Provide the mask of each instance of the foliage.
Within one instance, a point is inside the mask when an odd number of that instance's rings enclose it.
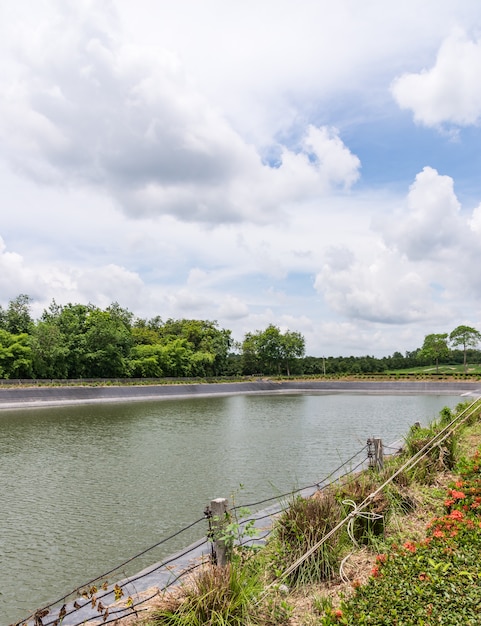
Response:
[[[4,310],[0,306],[0,328],[9,332],[12,334],[18,334],[29,333],[33,326],[33,321],[30,312],[30,297],[25,294],[21,294],[14,299],[10,301],[6,310]]]
[[[481,457],[478,451],[471,460],[462,462],[460,466],[460,479],[449,487],[445,501],[445,513],[428,523],[426,538],[419,542],[407,541],[401,546],[392,545],[389,551],[378,556],[367,585],[357,587],[352,598],[344,601],[338,610],[328,607],[320,623],[326,626],[337,624],[355,625],[420,624],[444,624],[464,626],[479,624],[479,606],[481,602],[481,577],[479,573],[479,554],[481,550],[481,525],[479,513],[481,509]]]
[[[257,573],[248,568],[234,563],[222,567],[212,565],[203,567],[200,573],[182,586],[181,594],[167,598],[163,607],[153,612],[147,624],[151,626],[165,625],[170,626],[247,626],[260,623],[258,617],[253,609],[253,605],[262,588],[261,581]]]
[[[435,362],[436,364],[436,370],[438,373],[439,367],[439,359],[449,355],[449,349],[447,343],[448,333],[442,333],[440,334],[430,334],[426,336],[421,351],[421,355]]]
[[[457,435],[452,433],[438,445],[432,447],[421,457],[419,462],[407,473],[421,483],[430,484],[433,480],[437,473],[448,470],[453,469],[456,458]],[[412,426],[406,438],[403,457],[408,458],[414,456],[430,443],[432,439],[438,435],[446,424],[447,413],[443,413],[439,422],[434,422],[426,427]]]
[[[456,328],[450,333],[449,338],[452,345],[457,346],[463,346],[464,361],[463,363],[465,374],[467,371],[467,347],[475,347],[481,340],[481,333],[472,327],[461,325]]]
[[[45,379],[194,377],[205,378],[250,375],[325,376],[329,377],[393,375],[397,377],[414,374],[425,376],[434,372],[427,366],[434,363],[437,375],[442,370],[444,376],[481,375],[481,351],[476,349],[481,333],[471,327],[459,326],[449,334],[451,349],[447,346],[447,334],[427,335],[423,348],[378,358],[371,355],[324,357],[305,356],[305,339],[300,332],[287,330],[283,332],[275,325],[246,334],[242,342],[235,342],[229,329],[220,328],[216,321],[191,319],[162,319],[158,314],[149,319],[138,318],[115,302],[103,309],[91,304],[70,303],[61,306],[53,301],[36,322],[31,317],[31,298],[21,293],[4,308],[0,307],[0,329],[14,335],[28,335],[30,352],[23,352],[23,362],[2,376]]]
[[[268,550],[271,555],[273,570],[279,575],[306,552],[339,523],[343,515],[342,508],[336,499],[332,490],[326,489],[319,493],[317,497],[305,499],[299,496],[291,502],[289,508],[275,521],[273,537],[269,543]],[[324,580],[330,580],[339,566],[344,537],[340,533],[336,533],[294,571],[289,578],[289,582],[295,585],[318,582]]]
[[[261,373],[268,374],[275,373],[280,374],[283,367],[289,377],[290,369],[292,362],[304,355],[305,349],[305,342],[303,337],[300,333],[288,331],[282,333],[277,326],[270,324],[265,330],[246,334],[242,347],[244,359],[244,373]]]
[[[14,378],[24,378],[31,376],[31,349],[29,345],[29,336],[25,333],[16,334],[0,329],[0,377],[9,379]]]

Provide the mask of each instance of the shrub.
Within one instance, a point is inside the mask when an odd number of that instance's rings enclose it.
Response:
[[[281,573],[288,567],[295,562],[332,529],[337,525],[342,518],[342,508],[336,499],[332,490],[326,488],[311,498],[305,499],[301,497],[297,497],[275,523],[273,537],[268,548],[273,560],[274,569],[277,575]],[[340,556],[343,544],[343,535],[337,532],[330,538],[292,573],[289,579],[290,584],[306,584],[331,579],[340,563]]]
[[[473,626],[479,624],[479,607],[481,603],[481,578],[479,574],[479,555],[481,551],[481,524],[479,515],[481,500],[481,455],[477,453],[470,461],[462,460],[460,478],[449,487],[445,501],[445,513],[428,524],[426,539],[418,542],[406,541],[401,547],[393,546],[388,554],[379,554],[368,583],[361,587],[357,587],[352,598],[341,603],[340,609],[327,608],[319,623],[325,626],[340,624],[360,626],[366,624],[377,626],[392,624],[445,624],[451,626]]]

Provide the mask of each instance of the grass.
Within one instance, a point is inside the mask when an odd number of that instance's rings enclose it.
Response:
[[[481,429],[479,408],[457,434],[432,449],[413,471],[400,472],[388,488],[369,498],[388,477],[417,452],[468,405],[459,405],[455,412],[444,408],[438,420],[427,428],[414,428],[408,433],[402,454],[387,459],[382,471],[367,470],[351,476],[308,499],[296,498],[278,519],[267,547],[255,552],[237,551],[231,564],[225,568],[208,567],[172,594],[165,594],[145,619],[135,623],[144,626],[178,625],[241,626],[284,626],[383,625],[445,624],[449,626],[478,624],[481,604],[481,577],[478,572],[481,547]],[[327,541],[287,577],[279,578],[285,570],[348,515],[354,506],[368,498],[369,506]]]
[[[466,373],[464,370],[464,364],[440,364],[438,368],[432,365],[415,367],[402,369],[387,370],[385,374],[392,375],[422,375],[429,377],[434,375],[455,376],[459,376],[464,377],[466,374],[470,376],[481,375],[481,364],[476,364],[468,365]]]

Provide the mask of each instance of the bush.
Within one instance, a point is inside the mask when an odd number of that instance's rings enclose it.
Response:
[[[361,587],[357,587],[353,597],[341,603],[340,609],[327,608],[319,623],[325,626],[340,624],[360,626],[367,623],[372,626],[428,624],[445,624],[451,626],[474,626],[479,624],[479,607],[481,603],[481,578],[479,574],[479,555],[481,551],[481,525],[479,517],[481,510],[481,456],[479,452],[469,461],[463,460],[460,466],[461,478],[450,486],[446,494],[444,514],[432,520],[428,526],[426,539],[418,542],[407,541],[399,547],[393,545],[389,553],[378,555],[368,583]]]
[[[342,508],[336,499],[332,490],[326,489],[308,499],[297,497],[275,523],[273,537],[268,547],[269,552],[272,556],[274,568],[276,575],[280,575],[284,570],[295,562],[332,529],[337,525],[342,518],[343,514]],[[289,580],[290,584],[307,584],[331,579],[339,566],[344,534],[337,532],[330,538],[291,574]]]

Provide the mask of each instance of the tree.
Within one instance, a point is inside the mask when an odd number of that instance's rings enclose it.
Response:
[[[467,347],[475,347],[481,340],[481,333],[475,329],[471,327],[463,325],[460,325],[451,332],[449,336],[450,343],[454,346],[462,346],[464,353],[464,372],[467,373]]]
[[[281,337],[281,356],[285,364],[287,375],[290,376],[290,362],[297,358],[303,357],[305,352],[305,338],[298,332],[292,331],[286,331]]]
[[[104,311],[96,308],[89,311],[85,322],[85,358],[87,376],[104,378],[117,377],[122,377],[128,374],[127,366],[132,340],[129,323],[124,316],[118,314],[110,308]]]
[[[447,357],[449,354],[449,349],[447,343],[448,333],[443,333],[441,334],[430,334],[426,336],[423,345],[419,354],[424,357],[430,360],[434,360],[436,364],[436,373],[439,373],[439,359]]]
[[[27,333],[14,334],[0,328],[0,378],[4,378],[8,379],[15,378],[30,378],[32,373],[32,366],[31,349],[29,345],[29,337]]]
[[[290,365],[294,359],[304,356],[305,344],[303,336],[297,332],[286,331],[283,335],[277,326],[271,324],[263,331],[258,331],[246,334],[242,345],[243,359],[243,368],[245,373],[254,373],[260,370],[264,373],[275,373],[280,374],[282,366],[285,367],[287,375],[290,375]]]
[[[35,327],[32,335],[30,344],[32,349],[33,365],[36,378],[41,378],[60,379],[67,378],[68,370],[67,364],[68,352],[65,339],[61,332],[59,326],[53,322],[40,320]]]
[[[225,369],[228,355],[232,344],[231,331],[219,328],[217,321],[183,319],[179,320],[168,319],[158,330],[162,343],[166,345],[173,339],[185,339],[192,353],[191,371],[189,375],[202,376],[219,375],[223,373]]]
[[[10,301],[7,310],[2,316],[4,319],[4,329],[13,334],[20,334],[25,333],[30,334],[33,328],[34,324],[30,314],[30,297],[25,294],[21,294],[14,299]]]

